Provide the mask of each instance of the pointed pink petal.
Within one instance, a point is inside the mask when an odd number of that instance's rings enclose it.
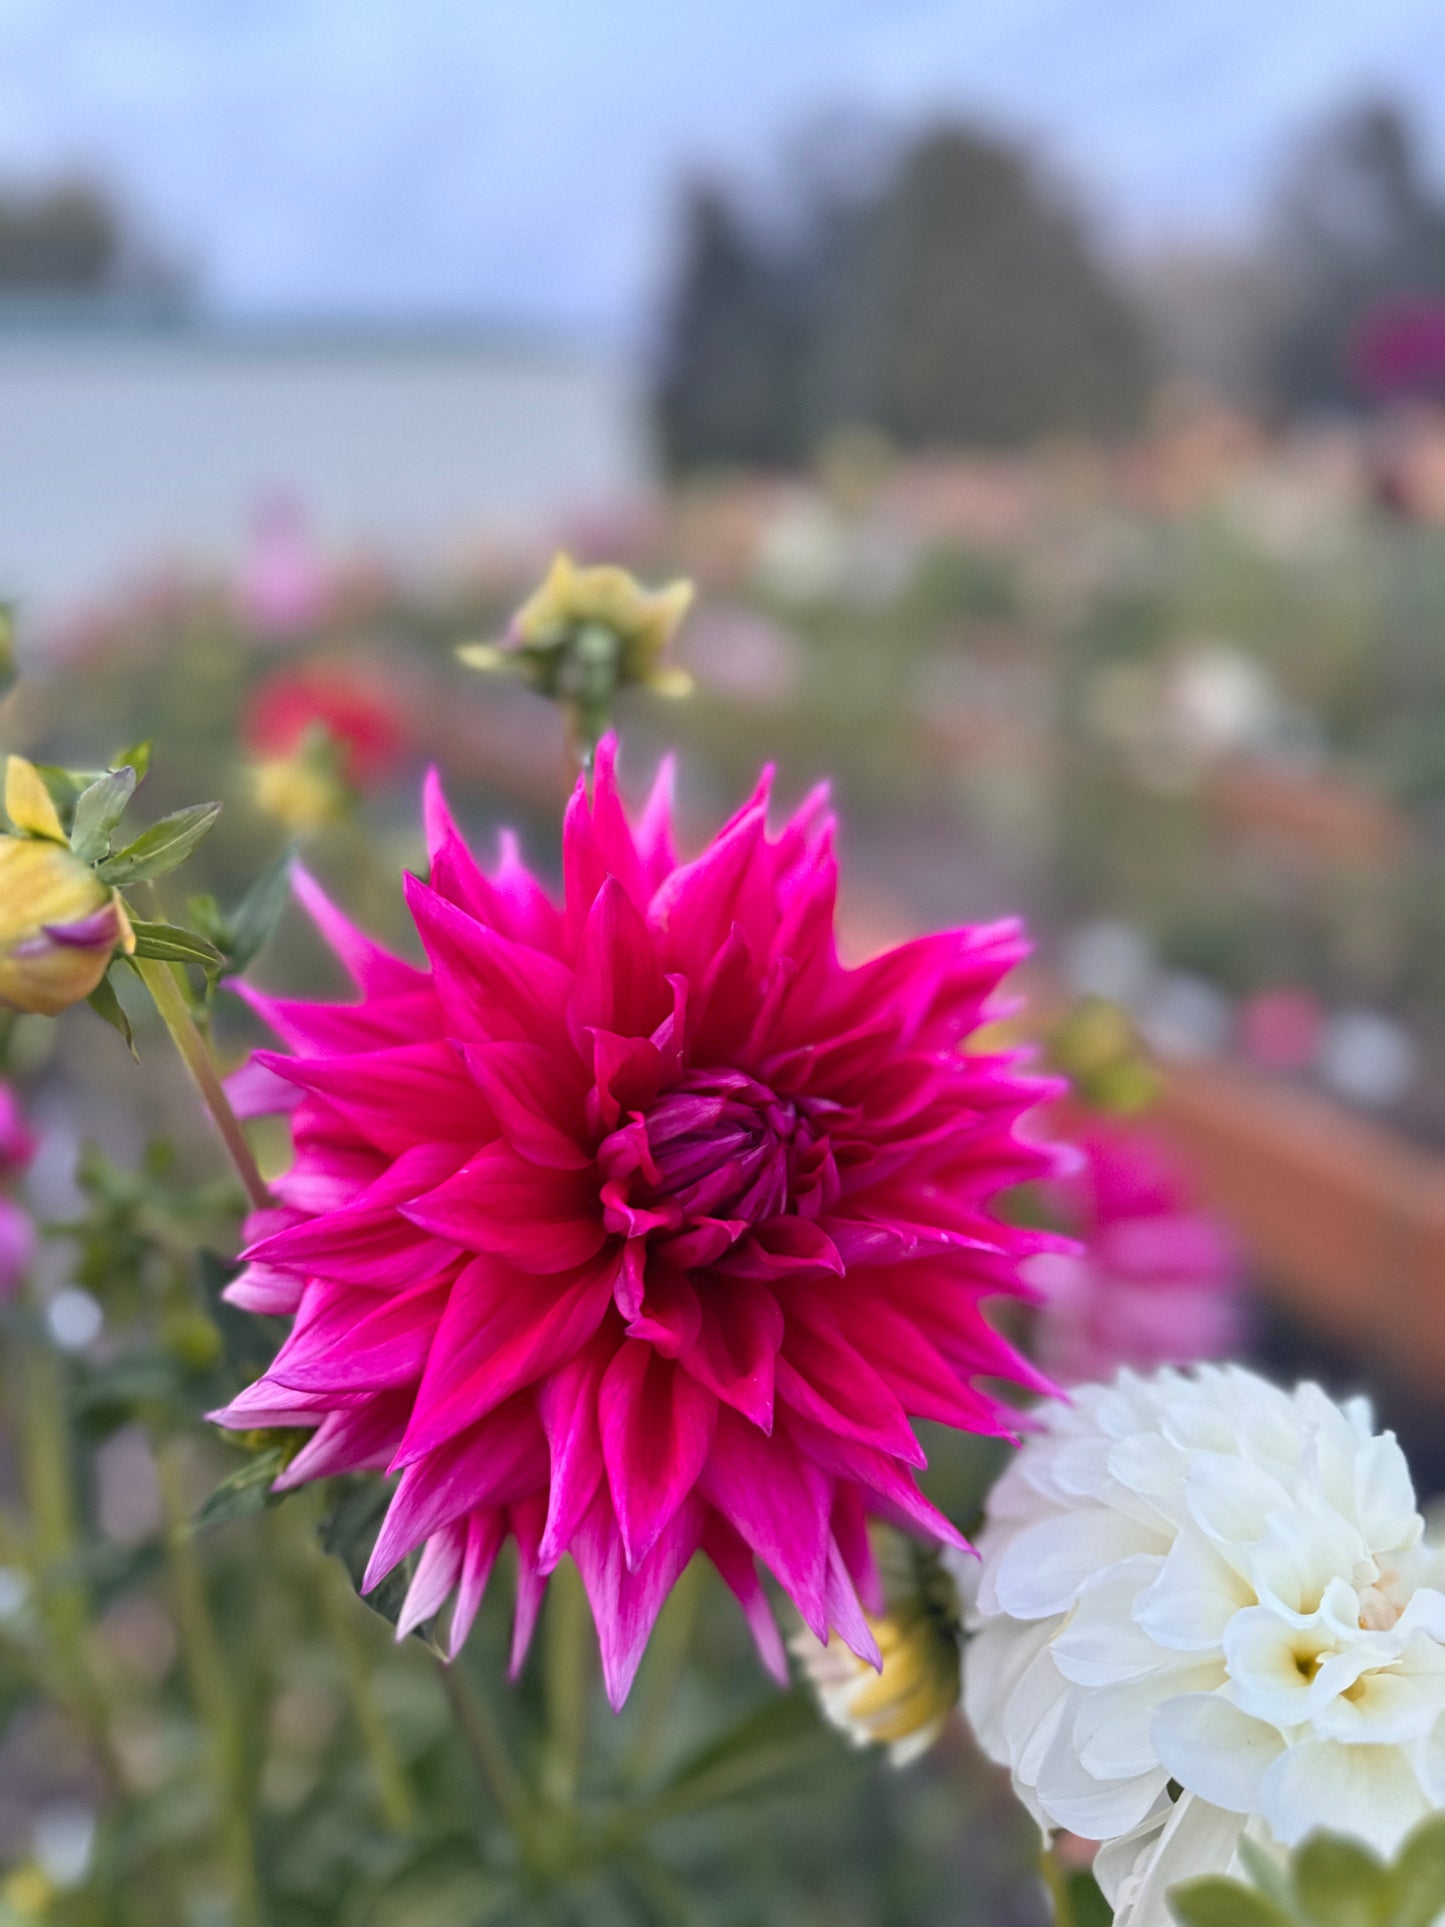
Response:
[[[586,1263],[602,1246],[607,1236],[597,1215],[598,1203],[593,1174],[561,1171],[532,1164],[503,1142],[484,1146],[451,1180],[400,1208],[409,1221],[475,1252],[492,1252],[527,1272],[546,1273],[567,1270]]]
[[[495,1412],[471,1430],[402,1472],[360,1589],[368,1592],[405,1556],[438,1530],[474,1507],[513,1502],[546,1484],[545,1442],[529,1402],[519,1398]]]
[[[410,875],[404,881],[404,894],[432,965],[433,979],[453,1034],[468,1040],[533,1040],[554,1035],[560,1026],[571,985],[571,973],[550,955],[511,940],[465,913]]]
[[[826,1638],[825,1594],[832,1479],[793,1448],[786,1436],[765,1437],[748,1421],[727,1408],[719,1412],[714,1448],[699,1482],[699,1491],[728,1521],[776,1577],[818,1638]]]
[[[629,1569],[635,1572],[693,1486],[710,1451],[719,1404],[714,1395],[645,1344],[630,1340],[623,1343],[602,1381],[599,1394],[599,1418],[602,1446],[616,1516]]]
[[[549,1376],[539,1390],[538,1409],[549,1447],[551,1464],[549,1510],[538,1555],[541,1569],[549,1572],[566,1551],[591,1504],[605,1473],[597,1415],[597,1391],[618,1344],[617,1330],[604,1328],[586,1349]]]
[[[402,1466],[432,1451],[525,1386],[536,1384],[576,1355],[595,1333],[610,1305],[616,1261],[598,1260],[580,1272],[541,1279],[516,1272],[502,1260],[486,1255],[465,1266],[453,1284],[438,1323],[408,1431],[395,1460]]]
[[[293,864],[291,875],[293,892],[349,975],[368,996],[385,997],[403,996],[427,987],[427,974],[373,941],[348,920],[305,869]]]
[[[730,1280],[724,1292],[706,1294],[701,1300],[702,1318],[697,1341],[682,1355],[681,1362],[695,1378],[765,1431],[772,1430],[776,1361],[784,1330],[784,1316],[775,1295],[765,1287],[744,1279]]]
[[[785,1690],[791,1682],[783,1643],[768,1597],[758,1577],[753,1554],[741,1538],[716,1511],[709,1508],[702,1534],[702,1547],[741,1606],[764,1667]]]
[[[672,1010],[672,997],[664,980],[648,927],[621,882],[609,875],[598,890],[582,930],[569,1011],[572,1036],[580,1042],[584,1032],[595,1027],[626,1037],[648,1037]]]
[[[604,1681],[611,1705],[617,1711],[625,1701],[651,1631],[666,1598],[697,1549],[704,1513],[696,1498],[687,1499],[635,1573],[627,1568],[620,1534],[605,1489],[600,1492],[574,1540],[573,1555],[581,1573],[598,1630]]]

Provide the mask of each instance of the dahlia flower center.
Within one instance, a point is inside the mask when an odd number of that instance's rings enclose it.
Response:
[[[669,1251],[675,1263],[707,1263],[754,1226],[794,1210],[812,1216],[831,1187],[819,1181],[832,1170],[831,1149],[804,1104],[783,1097],[744,1071],[707,1069],[688,1073],[681,1082],[607,1136],[597,1154],[604,1177],[604,1221],[613,1232],[673,1239],[687,1233],[687,1244]]]

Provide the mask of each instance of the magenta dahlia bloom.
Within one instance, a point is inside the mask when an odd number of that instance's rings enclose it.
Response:
[[[983,1320],[980,1299],[1020,1287],[1019,1260],[1048,1241],[993,1218],[991,1196],[1052,1163],[1017,1127],[1045,1090],[1007,1059],[964,1048],[992,990],[1025,948],[1013,922],[926,937],[848,971],[835,954],[832,825],[820,793],[770,837],[766,784],[694,862],[673,855],[666,770],[634,830],[618,799],[612,742],[601,745],[591,800],[580,783],[565,816],[563,905],[554,904],[505,839],[499,869],[484,875],[460,838],[433,778],[426,793],[431,877],[406,889],[430,969],[417,969],[365,938],[302,876],[298,891],[362,992],[353,1005],[250,1000],[295,1054],[260,1052],[237,1084],[250,1110],[290,1108],[297,1156],[272,1212],[258,1214],[233,1302],[296,1320],[270,1370],[217,1418],[231,1427],[314,1427],[279,1485],[365,1468],[400,1475],[364,1583],[369,1586],[414,1554],[403,1630],[450,1606],[449,1650],[460,1648],[503,1540],[514,1538],[521,1566],[513,1664],[521,1663],[546,1575],[570,1552],[590,1596],[612,1703],[623,1701],[663,1599],[695,1552],[706,1553],[741,1603],[766,1662],[787,1677],[757,1565],[768,1568],[812,1629],[878,1661],[859,1603],[880,1604],[863,1522],[875,1513],[941,1541],[962,1542],[913,1481],[924,1461],[911,1418],[1003,1435],[1012,1416],[976,1379],[1043,1382]]]
[[[1076,1251],[1041,1254],[1026,1265],[1027,1276],[1044,1296],[1037,1321],[1036,1346],[1043,1364],[1065,1385],[1112,1378],[1122,1366],[1141,1372],[1230,1356],[1244,1335],[1241,1251],[1225,1222],[1195,1202],[1187,1172],[1172,1147],[1153,1128],[1097,1120],[1081,1137],[1082,1166],[1058,1188],[1068,1226],[1081,1240]]]

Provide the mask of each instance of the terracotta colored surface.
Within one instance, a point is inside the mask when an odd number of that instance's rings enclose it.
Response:
[[[1169,1077],[1162,1117],[1197,1165],[1201,1186],[1226,1211],[1252,1249],[1264,1284],[1307,1323],[1369,1356],[1387,1362],[1424,1386],[1445,1387],[1445,1162],[1318,1095],[1270,1084],[1233,1067],[1211,1064],[1178,1069]]]

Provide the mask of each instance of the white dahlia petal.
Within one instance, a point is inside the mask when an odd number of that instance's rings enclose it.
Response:
[[[1261,1780],[1268,1767],[1287,1745],[1276,1728],[1251,1716],[1217,1693],[1200,1693],[1172,1700],[1159,1708],[1152,1724],[1157,1757],[1172,1777],[1211,1804],[1236,1813],[1249,1814],[1257,1807]]]
[[[1282,1751],[1263,1776],[1259,1796],[1260,1809],[1278,1843],[1291,1847],[1319,1829],[1347,1830],[1383,1855],[1390,1856],[1431,1807],[1407,1753],[1397,1746],[1343,1743],[1336,1740],[1306,1738]]]
[[[1197,1872],[1229,1871],[1242,1831],[1280,1851],[1324,1825],[1391,1849],[1424,1813],[1445,1803],[1445,1561],[1426,1541],[1404,1461],[1391,1435],[1374,1436],[1367,1404],[1338,1405],[1313,1385],[1286,1393],[1238,1367],[1208,1367],[1076,1389],[1070,1407],[1046,1412],[989,1504],[965,1670],[964,1705],[988,1754],[1009,1767],[1018,1793],[1045,1829],[1064,1828],[1104,1842],[1095,1867],[1121,1927],[1168,1927],[1167,1888]]]

